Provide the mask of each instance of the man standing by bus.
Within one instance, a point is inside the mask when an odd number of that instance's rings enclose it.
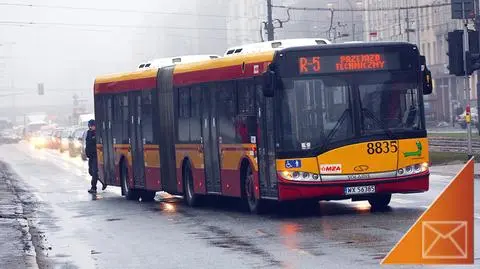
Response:
[[[88,190],[88,192],[93,194],[97,192],[97,181],[99,180],[98,171],[97,157],[96,146],[96,127],[95,122],[93,119],[88,122],[88,126],[89,130],[87,132],[85,144],[85,153],[88,159],[89,173],[92,177],[91,184],[91,189]],[[106,184],[102,182],[102,190],[105,190],[107,186]]]

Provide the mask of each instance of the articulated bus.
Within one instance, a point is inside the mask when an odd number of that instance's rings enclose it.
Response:
[[[205,195],[218,195],[242,198],[251,212],[259,212],[268,201],[325,200],[368,200],[374,209],[388,206],[392,193],[407,193],[424,192],[429,189],[428,146],[424,115],[423,95],[432,93],[431,75],[417,47],[408,43],[373,43],[331,44],[285,48],[281,50],[239,55],[129,73],[97,77],[95,84],[95,113],[98,129],[97,147],[100,176],[109,185],[120,186],[127,199],[152,200],[158,190],[183,196],[187,204],[193,206]]]

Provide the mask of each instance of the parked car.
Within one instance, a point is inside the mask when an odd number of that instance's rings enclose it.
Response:
[[[72,134],[72,129],[70,128],[66,128],[68,129],[64,129],[61,134],[60,141],[59,149],[60,153],[62,153],[66,151],[68,151],[69,147],[69,138]]]
[[[85,150],[86,134],[87,136],[88,129],[85,129],[82,135],[82,145],[80,155],[82,159],[82,160],[86,161],[87,159],[87,158]]]
[[[35,132],[31,134],[30,141],[36,149],[39,149],[46,148],[49,146],[50,138],[52,134],[52,130],[40,130],[42,131]]]
[[[81,127],[77,128],[75,128],[71,133],[71,134],[68,139],[68,148],[70,157],[76,157],[81,154],[82,149],[84,146],[83,135],[85,131],[85,128]]]
[[[19,143],[21,139],[21,137],[17,134],[16,134],[14,130],[2,130],[0,133],[0,144],[10,144]]]
[[[51,142],[50,143],[50,149],[59,149],[61,144],[61,136],[64,129],[62,128],[58,128],[56,129],[55,129],[50,138]]]

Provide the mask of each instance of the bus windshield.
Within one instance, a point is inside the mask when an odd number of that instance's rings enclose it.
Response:
[[[329,143],[342,141],[357,137],[363,137],[371,135],[385,135],[389,136],[411,130],[419,130],[423,128],[420,113],[420,93],[415,72],[393,75],[388,72],[372,72],[343,75],[315,76],[287,78],[283,78],[283,88],[276,92],[277,104],[277,148],[283,151],[296,151],[320,148]]]

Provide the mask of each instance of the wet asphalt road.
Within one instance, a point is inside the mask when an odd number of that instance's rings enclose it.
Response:
[[[40,268],[249,268],[377,268],[381,260],[449,182],[454,171],[446,169],[433,169],[430,191],[422,194],[394,195],[390,209],[386,212],[371,212],[367,202],[321,202],[319,207],[300,210],[279,210],[263,216],[250,215],[239,210],[234,201],[212,199],[204,206],[194,209],[184,206],[181,200],[159,192],[155,203],[147,203],[127,201],[121,196],[119,188],[111,187],[94,197],[88,194],[89,180],[86,163],[51,150],[36,150],[25,144],[12,145],[0,145],[0,160],[8,163],[17,175],[17,184],[27,190],[29,205],[34,207],[30,219]],[[480,232],[480,180],[476,179],[475,189],[476,195],[475,228]],[[480,236],[478,231],[475,235],[475,245],[480,246]],[[478,247],[475,253],[476,263],[480,263]]]

